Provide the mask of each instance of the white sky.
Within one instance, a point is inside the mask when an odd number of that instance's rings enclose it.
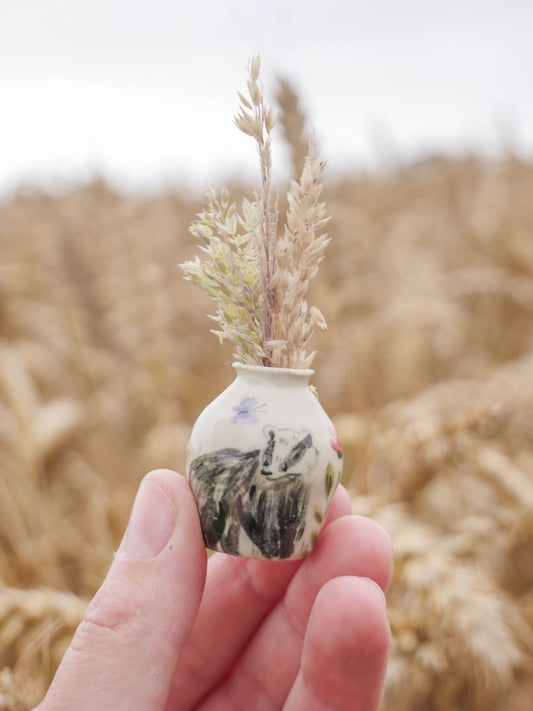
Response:
[[[262,54],[264,80],[267,96],[277,72],[288,75],[298,89],[315,131],[321,157],[327,159],[330,171],[364,168],[385,156],[402,160],[429,152],[471,149],[490,152],[501,148],[504,136],[514,149],[533,157],[533,2],[529,0],[281,0],[90,0],[0,0],[0,194],[12,191],[18,184],[52,181],[63,186],[103,175],[127,188],[152,189],[172,182],[201,186],[212,179],[256,169],[253,142],[236,129],[231,120],[237,108],[236,90],[245,88],[247,59],[258,53]],[[281,141],[274,146],[275,166],[284,166]]]

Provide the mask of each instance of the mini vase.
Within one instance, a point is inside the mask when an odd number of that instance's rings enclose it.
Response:
[[[197,503],[206,547],[241,557],[271,559],[293,559],[305,557],[314,547],[342,472],[342,450],[335,428],[308,384],[313,371],[239,364],[235,362],[236,379],[202,411],[194,425],[187,452],[188,478]]]

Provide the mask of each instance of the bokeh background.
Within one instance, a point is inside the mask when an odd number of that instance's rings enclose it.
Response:
[[[0,51],[0,709],[26,711],[39,701],[119,542],[140,478],[156,466],[183,470],[187,438],[197,413],[232,379],[231,352],[208,333],[211,304],[193,285],[184,282],[176,265],[196,253],[188,226],[200,208],[200,194],[207,181],[229,186],[236,200],[258,187],[254,145],[231,124],[249,57],[261,52],[266,93],[281,111],[273,167],[283,203],[285,182],[299,171],[306,138],[313,133],[318,151],[328,163],[324,196],[330,213],[332,241],[310,296],[328,319],[329,330],[316,336],[315,385],[339,432],[345,452],[344,482],[353,496],[353,511],[374,517],[392,533],[397,565],[388,598],[393,640],[383,709],[399,711],[530,711],[533,688],[533,104],[531,89],[533,6],[525,2],[360,2],[274,1],[265,6],[244,2],[79,2],[21,0],[1,8]]]

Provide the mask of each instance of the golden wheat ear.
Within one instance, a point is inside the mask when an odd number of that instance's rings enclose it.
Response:
[[[300,103],[298,95],[294,87],[286,77],[279,77],[276,95],[276,101],[279,107],[279,123],[282,129],[284,138],[290,150],[292,167],[292,177],[301,176],[309,147],[309,137],[306,132],[306,117]]]
[[[299,182],[293,181],[288,192],[288,208],[284,234],[278,241],[276,249],[276,270],[274,281],[276,287],[278,311],[277,320],[277,340],[281,342],[282,360],[286,367],[309,368],[315,354],[306,354],[306,347],[315,327],[327,328],[326,319],[315,305],[309,308],[306,298],[311,280],[315,277],[329,241],[327,234],[323,231],[329,220],[325,205],[320,199],[323,187],[321,179],[325,165],[316,158],[311,141]]]

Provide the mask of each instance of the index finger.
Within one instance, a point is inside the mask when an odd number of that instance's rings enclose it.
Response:
[[[183,650],[176,672],[167,706],[167,710],[178,708],[182,710],[192,708],[227,672],[262,622],[282,597],[291,579],[302,564],[301,560],[283,561],[252,560],[230,556],[222,553],[214,553],[208,562],[208,573],[201,606],[189,638]],[[333,521],[350,513],[351,505],[350,498],[343,486],[339,486],[332,500],[326,521],[325,528]]]

